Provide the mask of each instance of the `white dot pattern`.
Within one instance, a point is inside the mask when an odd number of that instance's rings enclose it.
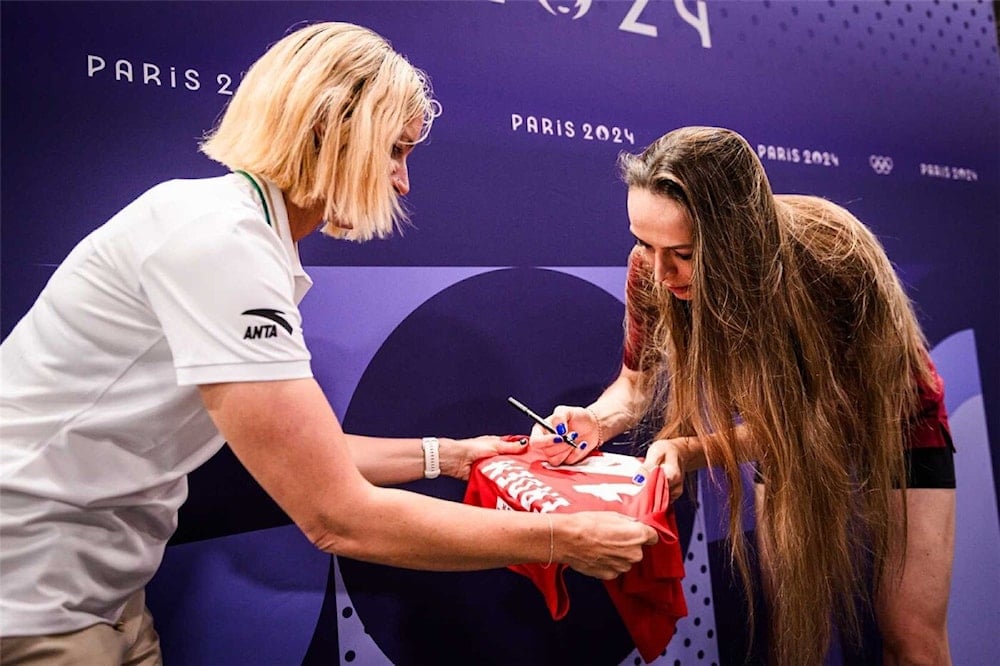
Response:
[[[355,610],[349,594],[344,584],[338,561],[334,558],[338,630],[338,641],[341,664],[357,663],[366,666],[391,666],[392,662],[386,656],[365,629],[360,617]]]
[[[711,570],[708,553],[703,506],[703,479],[698,480],[697,506],[692,533],[685,560],[685,576],[683,582],[684,593],[688,608],[688,616],[677,623],[676,633],[662,655],[650,663],[659,666],[718,666],[719,662],[714,602],[712,597]],[[641,666],[643,662],[637,651],[633,651],[619,666]]]
[[[951,91],[971,93],[1000,78],[996,27],[992,3],[982,0],[830,0],[810,2],[790,2],[767,0],[761,3],[724,3],[709,14],[715,30],[727,36],[716,39],[728,59],[743,61],[750,57],[759,65],[794,62],[818,77],[828,78],[842,68],[842,75],[856,80],[860,87],[875,89],[889,79],[897,87],[924,90],[931,86],[944,86]]]

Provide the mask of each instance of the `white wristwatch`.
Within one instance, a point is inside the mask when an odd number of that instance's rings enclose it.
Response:
[[[439,440],[435,437],[422,437],[422,445],[424,460],[424,477],[430,479],[437,478],[440,474],[439,447]]]

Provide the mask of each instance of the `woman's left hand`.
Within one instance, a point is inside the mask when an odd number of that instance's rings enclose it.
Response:
[[[683,482],[686,471],[685,444],[689,442],[689,438],[681,438],[658,440],[649,446],[642,464],[640,473],[643,477],[643,482],[649,477],[653,469],[658,465],[661,469],[668,485],[671,503],[675,501],[683,494],[684,486]]]
[[[467,439],[457,439],[439,438],[439,451],[442,473],[460,480],[467,480],[471,471],[472,464],[479,459],[500,455],[520,453],[526,449],[528,440],[525,436],[523,445],[520,441],[506,441],[498,436],[484,435]]]

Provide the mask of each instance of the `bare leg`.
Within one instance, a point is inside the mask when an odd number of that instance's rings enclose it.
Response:
[[[770,623],[770,618],[766,616],[772,612],[772,602],[775,592],[774,579],[772,575],[770,565],[771,561],[770,552],[766,540],[762,538],[760,526],[761,516],[767,487],[762,483],[753,483],[754,493],[756,526],[754,531],[758,557],[758,565],[763,596],[764,606],[767,610],[766,615],[755,618],[757,623]],[[762,645],[763,654],[769,657],[768,661],[775,661],[770,645]],[[770,635],[770,631],[763,633],[757,630],[757,636]]]
[[[761,512],[765,494],[765,484],[761,483],[754,483],[755,514],[757,526],[755,530],[756,543],[759,557],[761,579],[765,598],[769,604],[774,591],[772,578],[768,564],[771,560],[765,540],[761,536],[760,528],[759,528]]]
[[[905,490],[908,515],[906,551],[900,563],[900,552],[891,553],[882,589],[876,600],[876,616],[883,639],[883,658],[886,666],[927,664],[950,665],[951,661],[947,630],[947,614],[954,549],[955,509],[955,490],[918,488]]]

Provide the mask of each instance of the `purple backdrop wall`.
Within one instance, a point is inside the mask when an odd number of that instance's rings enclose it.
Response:
[[[250,63],[294,25],[319,20],[346,20],[373,27],[429,74],[445,112],[411,161],[413,229],[392,240],[356,245],[311,237],[300,250],[316,286],[303,305],[315,372],[348,428],[370,434],[457,435],[524,430],[526,426],[502,401],[511,392],[538,406],[591,399],[614,374],[620,343],[624,260],[631,243],[614,159],[621,150],[636,151],[670,128],[690,124],[720,124],[740,131],[756,146],[777,191],[820,194],[847,206],[878,233],[910,289],[945,380],[959,454],[958,549],[950,619],[955,663],[997,663],[1000,650],[980,634],[991,629],[1000,558],[996,474],[1000,448],[987,434],[1000,432],[1000,70],[993,4],[923,0],[772,2],[467,0],[422,2],[2,3],[2,243],[0,262],[0,324],[6,336],[75,242],[148,187],[167,178],[217,175],[222,170],[196,152],[197,139],[213,124]],[[537,592],[509,571],[454,575],[404,572],[326,556],[313,550],[224,450],[191,478],[191,496],[150,596],[169,663],[637,663],[627,636],[595,582],[572,577],[573,611],[560,623],[549,621]],[[718,520],[718,491],[704,478],[682,513],[691,616],[683,622],[662,663],[742,663],[747,639],[741,601],[733,595]],[[462,486],[445,480],[411,485],[421,492],[458,499]],[[839,664],[865,657],[837,646],[828,661]]]

